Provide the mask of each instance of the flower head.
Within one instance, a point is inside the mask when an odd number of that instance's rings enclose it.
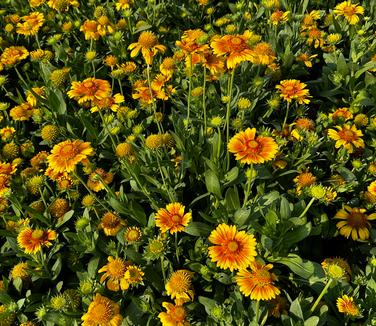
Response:
[[[100,269],[99,268],[98,273],[104,273],[100,279],[100,283],[103,283],[107,279],[106,285],[109,290],[114,291],[119,291],[119,289],[126,290],[127,288],[122,280],[124,277],[128,265],[125,261],[120,258],[116,258],[116,259],[109,255],[108,259],[108,263]]]
[[[241,163],[254,164],[259,164],[273,159],[276,155],[278,150],[278,146],[274,139],[270,137],[260,136],[256,137],[256,128],[248,128],[244,131],[241,131],[231,138],[228,144],[228,151],[235,154],[236,160],[240,160]]]
[[[256,261],[251,263],[251,271],[245,270],[240,270],[237,274],[235,278],[240,290],[245,296],[249,296],[253,300],[268,300],[273,299],[280,294],[280,290],[273,284],[277,279],[276,275],[270,271],[273,267],[272,263],[266,265]]]
[[[216,262],[218,267],[225,269],[229,268],[230,271],[247,268],[255,259],[256,254],[256,241],[253,235],[249,235],[244,231],[238,231],[234,225],[230,226],[226,224],[219,224],[216,229],[212,231],[209,237],[209,241],[215,245],[208,248],[210,258],[214,262]]]
[[[156,226],[159,227],[162,233],[169,231],[171,234],[183,231],[184,229],[189,223],[192,218],[191,212],[185,213],[184,214],[185,206],[179,203],[170,203],[164,208],[159,209],[155,217]]]
[[[125,224],[125,223],[120,217],[113,213],[109,212],[108,212],[103,215],[103,216],[99,225],[98,228],[103,229],[104,233],[108,236],[116,236],[116,235]]]
[[[105,326],[121,326],[123,318],[120,313],[120,306],[113,301],[97,293],[93,300],[90,304],[86,313],[82,316],[83,326],[93,326],[98,325]]]
[[[45,20],[43,14],[39,12],[32,12],[30,15],[24,16],[20,19],[24,21],[23,23],[18,23],[16,32],[19,34],[26,35],[24,36],[36,35],[43,24]]]
[[[47,247],[52,245],[51,240],[55,240],[57,236],[56,232],[51,230],[46,231],[39,229],[33,229],[29,227],[25,227],[25,228],[21,230],[17,237],[17,241],[19,246],[23,249],[25,253],[30,254],[34,254],[42,249],[42,245]]]
[[[160,44],[158,44],[158,40],[154,33],[150,31],[143,31],[138,38],[138,42],[130,44],[128,47],[129,50],[131,50],[131,57],[136,57],[141,50],[141,52],[143,57],[145,61],[148,65],[151,65],[153,57],[159,52],[163,53],[166,49],[166,47]]]
[[[173,273],[170,277],[165,286],[168,295],[173,299],[175,299],[176,304],[182,304],[189,301],[193,300],[194,294],[192,287],[191,280],[193,275],[191,271],[185,270],[178,270]]]
[[[364,8],[361,6],[357,4],[353,4],[352,5],[351,0],[347,1],[344,1],[339,4],[335,7],[333,11],[336,16],[344,16],[344,18],[350,23],[348,24],[354,25],[358,23],[359,21],[359,16],[357,15],[363,15],[364,13]]]
[[[309,90],[304,88],[308,85],[295,79],[292,79],[288,80],[282,80],[279,85],[275,87],[280,91],[280,95],[282,98],[288,102],[292,102],[290,101],[295,100],[300,104],[306,104],[310,103],[309,97]]]
[[[343,220],[339,222],[336,225],[339,230],[339,233],[347,238],[351,236],[353,240],[367,240],[369,237],[369,230],[371,227],[370,220],[376,220],[376,213],[371,214],[369,215],[365,214],[366,210],[361,208],[352,208],[348,206],[344,206],[344,208],[337,212],[334,218]]]
[[[359,137],[363,136],[362,131],[357,129],[355,125],[350,126],[349,124],[346,124],[342,126],[337,126],[338,131],[331,129],[328,130],[328,135],[330,139],[336,140],[335,147],[338,148],[342,146],[350,153],[353,153],[354,148],[364,148],[365,146],[364,142],[362,138]]]
[[[358,307],[354,301],[353,297],[350,297],[346,295],[342,295],[344,296],[338,298],[336,304],[339,312],[343,313],[349,316],[356,317],[360,315],[360,311]]]
[[[66,140],[54,146],[50,154],[47,158],[48,164],[51,169],[58,173],[65,172],[70,172],[74,171],[77,164],[80,163],[87,163],[88,159],[88,156],[95,154],[89,142],[84,142],[80,140]]]
[[[110,96],[111,92],[111,87],[110,83],[106,80],[99,79],[93,78],[87,78],[81,82],[73,81],[72,84],[71,90],[67,93],[70,98],[73,98],[78,101],[79,104],[82,104],[88,101],[93,102],[102,100]]]
[[[162,324],[162,326],[188,326],[191,324],[186,320],[186,316],[187,314],[185,308],[181,305],[175,305],[171,303],[165,302],[163,302],[162,305],[166,310],[166,312],[161,312],[158,316]]]
[[[252,32],[247,30],[242,34],[229,35],[225,35],[221,37],[214,37],[212,40],[210,45],[213,50],[213,53],[218,56],[226,56],[226,65],[228,69],[233,69],[237,67],[241,62],[246,61],[251,61],[253,58],[253,51],[248,43],[253,36]]]

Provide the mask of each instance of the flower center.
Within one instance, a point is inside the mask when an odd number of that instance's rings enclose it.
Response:
[[[34,230],[32,233],[32,238],[35,239],[41,239],[43,235],[44,232],[41,230]]]
[[[110,320],[112,313],[109,307],[104,304],[100,303],[95,305],[94,309],[92,309],[90,313],[92,317],[91,319],[96,322],[99,323],[108,323]]]
[[[229,251],[231,252],[235,252],[239,247],[239,244],[235,241],[230,241],[227,246]]]
[[[240,45],[242,43],[242,39],[238,37],[234,37],[231,39],[231,43],[235,45]]]
[[[344,130],[339,132],[341,139],[342,139],[348,142],[355,140],[357,138],[355,133],[353,131],[349,130]]]
[[[367,221],[365,214],[357,212],[353,213],[351,213],[350,218],[348,223],[353,227],[359,228],[360,227],[364,227],[365,225],[366,219]]]
[[[76,153],[75,152],[75,148],[72,144],[68,144],[64,146],[63,146],[60,151],[60,155],[66,158],[72,158],[74,157]]]
[[[272,279],[270,273],[266,270],[263,269],[258,271],[254,274],[256,274],[256,278],[255,278],[260,285],[263,285],[272,283]]]
[[[345,15],[348,16],[353,16],[356,12],[356,7],[350,6],[348,6],[343,9]]]
[[[108,264],[108,274],[112,277],[116,278],[120,278],[124,276],[125,270],[125,264],[121,261],[118,259],[116,259]]]
[[[259,145],[259,143],[257,141],[253,140],[247,142],[247,147],[250,149],[256,149]]]
[[[177,223],[181,221],[181,217],[179,215],[175,214],[174,214],[171,219],[172,219],[173,222]]]
[[[174,315],[173,319],[174,318],[176,322],[182,322],[185,318],[185,309],[183,307],[177,306],[179,307],[176,307],[173,315]]]

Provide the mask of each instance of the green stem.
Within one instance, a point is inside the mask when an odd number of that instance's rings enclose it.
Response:
[[[167,185],[164,175],[164,174],[162,170],[161,163],[159,158],[159,154],[157,151],[156,155],[158,167],[162,180],[164,187],[165,188],[169,198],[171,202],[173,202],[175,201],[173,197],[170,193],[169,188]]]
[[[288,115],[290,106],[290,104],[291,103],[287,102],[287,107],[285,116],[282,127],[281,131],[283,134],[287,120]]]
[[[166,284],[166,274],[164,264],[164,256],[161,256],[160,261],[161,259],[161,267],[162,273],[164,284]]]
[[[311,198],[310,202],[308,204],[304,210],[299,216],[298,218],[302,218],[307,212],[312,205],[315,199],[316,198]]]
[[[202,102],[203,100],[202,106],[203,104],[204,123],[204,135],[206,135],[207,131],[207,120],[206,103],[206,69],[204,66],[203,77],[203,97]]]
[[[258,323],[260,310],[260,300],[257,300],[256,303],[256,323]]]
[[[231,108],[232,92],[234,77],[235,72],[235,68],[234,68],[231,73],[228,84],[228,99],[226,117],[226,145],[227,145],[229,141],[230,127],[230,118]],[[226,153],[227,168],[228,170],[230,163],[230,158],[229,153],[227,150]]]
[[[99,109],[98,112],[101,118],[102,122],[103,123],[108,134],[111,140],[113,146],[113,150],[116,151],[116,143],[111,133],[105,120],[104,121],[104,117],[101,111],[101,109]]]
[[[179,265],[179,257],[178,242],[178,235],[176,231],[175,233],[175,244],[176,254],[176,258]]]
[[[188,93],[187,108],[187,119],[189,125],[190,115],[190,111],[191,99],[192,83],[193,65],[192,60],[192,56],[190,53],[189,58],[190,65],[189,70],[189,89]]]
[[[77,171],[73,171],[72,173],[81,183],[86,189],[95,199],[107,212],[108,210],[108,209],[97,197],[93,192],[86,184],[82,179],[76,172]]]
[[[326,285],[323,289],[318,297],[314,303],[310,310],[311,313],[313,313],[318,304],[321,300],[324,295],[325,295],[333,280],[334,279],[329,279],[328,283]]]
[[[250,179],[252,178],[247,177],[247,187],[245,193],[242,209],[243,208],[247,205],[245,204],[247,204],[251,189],[251,188],[254,178]],[[253,162],[250,167],[250,170],[253,171]]]

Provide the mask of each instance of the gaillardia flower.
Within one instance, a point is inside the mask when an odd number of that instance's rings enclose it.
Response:
[[[166,310],[166,312],[161,312],[158,316],[162,324],[162,326],[189,326],[190,324],[186,319],[186,315],[187,315],[186,311],[184,307],[180,305],[175,305],[171,303],[165,302],[163,302],[162,305]]]
[[[342,295],[344,296],[338,298],[336,304],[339,312],[340,312],[352,317],[356,317],[360,315],[360,311],[358,307],[354,301],[353,297],[350,297],[346,295]]]
[[[124,277],[128,264],[124,260],[120,258],[116,258],[116,259],[109,255],[108,259],[108,263],[100,269],[99,268],[98,273],[104,273],[100,279],[100,283],[103,283],[107,279],[106,285],[109,290],[114,291],[119,291],[119,289],[126,290],[128,287],[124,279]]]
[[[236,160],[240,160],[241,163],[254,164],[259,164],[273,159],[276,155],[278,150],[278,146],[272,137],[260,136],[256,137],[256,128],[247,128],[246,130],[238,133],[233,137],[230,140],[227,147],[229,152],[234,153]]]
[[[348,1],[344,1],[339,4],[335,7],[333,11],[336,15],[337,16],[344,16],[344,18],[350,23],[348,24],[354,25],[358,23],[359,21],[359,16],[357,15],[363,15],[364,13],[364,8],[361,6],[357,4],[352,4],[350,0]]]
[[[212,231],[208,239],[215,245],[208,248],[210,258],[214,262],[216,262],[218,267],[225,269],[229,268],[230,271],[247,268],[255,259],[256,254],[256,241],[253,235],[249,235],[244,231],[238,231],[234,225],[230,226],[225,223],[218,225],[216,229]]]
[[[336,140],[335,147],[338,148],[342,146],[350,153],[353,153],[354,148],[364,148],[365,146],[364,142],[362,138],[359,137],[363,136],[362,131],[357,129],[355,125],[350,126],[350,125],[346,124],[342,126],[335,126],[339,130],[329,129],[328,131],[328,135],[330,139]]]
[[[192,287],[191,278],[192,280],[193,273],[187,270],[178,270],[171,275],[165,286],[168,295],[173,299],[175,299],[176,304],[182,304],[189,301],[193,301],[194,293]]]
[[[179,203],[170,203],[164,208],[159,209],[155,217],[156,226],[160,228],[161,232],[164,233],[168,231],[172,234],[183,231],[184,229],[189,223],[192,218],[191,212],[185,213],[184,214],[185,206]]]
[[[80,140],[66,140],[54,146],[50,154],[47,158],[48,163],[50,168],[55,172],[59,173],[64,172],[70,172],[74,171],[77,164],[82,162],[83,163],[87,163],[87,157],[93,155],[94,152],[89,142],[84,142]]]
[[[352,208],[345,205],[344,208],[337,212],[334,218],[343,220],[339,222],[336,225],[339,230],[339,233],[347,238],[351,236],[353,240],[367,240],[369,237],[369,230],[371,227],[369,220],[376,220],[376,212],[369,215],[365,214],[366,210],[362,208]]]
[[[251,263],[251,272],[247,270],[240,270],[237,274],[235,278],[240,290],[245,296],[249,296],[253,300],[268,300],[273,299],[280,294],[280,290],[273,284],[277,279],[276,275],[270,271],[273,267],[272,263],[266,265],[256,261]]]
[[[300,104],[306,104],[310,103],[309,97],[309,90],[305,88],[307,85],[295,79],[292,79],[288,80],[282,80],[279,85],[275,86],[280,92],[280,96],[285,100],[288,102],[292,102],[290,101],[295,100]]]
[[[111,92],[111,87],[110,83],[106,80],[99,79],[93,78],[87,78],[81,82],[73,81],[72,83],[71,90],[67,92],[68,96],[75,99],[80,105],[88,101],[95,102],[97,103],[99,101],[110,96]]]
[[[51,241],[56,239],[57,235],[55,231],[49,230],[46,231],[38,229],[33,229],[29,227],[25,227],[25,228],[21,230],[17,237],[17,241],[20,248],[24,250],[25,253],[30,254],[34,254],[41,250],[43,245],[47,247],[52,245]]]
[[[90,304],[87,311],[81,318],[82,322],[82,326],[121,326],[123,318],[120,313],[120,306],[115,302],[97,293],[94,299]]]
[[[125,222],[117,215],[113,213],[109,212],[108,212],[103,215],[103,216],[99,224],[98,228],[103,230],[106,236],[116,236],[117,234],[124,225],[125,227]]]
[[[128,50],[131,50],[131,54],[130,54],[132,58],[137,56],[140,50],[145,61],[149,65],[151,65],[153,57],[159,52],[163,53],[166,49],[166,47],[160,44],[158,44],[158,40],[154,33],[150,31],[143,31],[138,38],[138,42],[130,44],[128,47]]]

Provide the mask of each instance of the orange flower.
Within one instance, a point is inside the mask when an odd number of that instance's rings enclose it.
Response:
[[[239,64],[244,61],[251,61],[253,58],[253,53],[248,43],[253,35],[251,31],[246,30],[242,35],[238,34],[232,35],[225,35],[221,37],[214,37],[211,42],[210,46],[211,46],[215,55],[222,56],[226,56],[226,65],[228,69],[234,69]]]
[[[34,254],[42,249],[42,245],[47,247],[52,245],[51,240],[55,240],[57,236],[55,231],[50,230],[46,231],[38,229],[33,229],[29,227],[25,227],[27,228],[22,229],[18,235],[17,238],[18,245],[28,254]]]
[[[369,230],[371,227],[370,220],[376,220],[376,213],[371,214],[369,215],[365,214],[366,210],[361,208],[352,208],[346,205],[345,204],[344,208],[337,212],[334,218],[344,220],[337,223],[336,225],[339,230],[339,233],[347,238],[351,236],[353,240],[367,240],[369,237]]]
[[[125,290],[128,288],[127,284],[124,279],[125,271],[126,273],[127,268],[130,264],[119,258],[114,259],[111,255],[108,258],[108,263],[100,269],[99,268],[98,273],[106,272],[100,277],[100,283],[103,283],[107,279],[106,285],[109,290],[114,291],[119,291],[119,289]]]
[[[15,64],[28,57],[29,53],[25,47],[21,46],[10,46],[12,47],[5,48],[3,52],[0,57],[0,68],[2,64],[3,65],[10,66]]]
[[[193,30],[188,30],[184,31],[181,40],[176,41],[176,46],[177,46],[182,49],[185,55],[189,54],[198,53],[202,53],[208,50],[209,46],[206,44],[199,44],[199,40],[204,37],[205,37],[206,33],[200,29],[195,29]]]
[[[38,12],[32,12],[30,15],[24,16],[20,19],[24,21],[23,23],[18,23],[16,32],[23,35],[27,36],[32,35],[36,35],[43,24],[45,20],[43,14]]]
[[[147,65],[151,65],[153,57],[159,52],[163,53],[166,49],[166,47],[160,44],[158,44],[158,40],[154,33],[150,31],[143,31],[138,38],[138,42],[130,44],[128,47],[128,50],[131,50],[131,57],[136,57],[141,50],[142,55]]]
[[[159,209],[155,217],[156,226],[160,228],[161,232],[164,233],[168,231],[172,234],[183,231],[184,229],[189,223],[192,218],[191,212],[185,213],[184,215],[185,206],[179,203],[170,203],[164,208]]]
[[[118,0],[115,5],[117,10],[119,11],[126,10],[126,9],[130,8],[130,4],[133,3],[133,0]]]
[[[169,296],[174,299],[177,304],[182,304],[189,301],[192,301],[194,297],[194,292],[192,286],[191,280],[193,275],[193,273],[187,270],[178,270],[171,275],[165,286],[166,291]]]
[[[92,78],[88,78],[81,82],[76,82],[75,80],[72,84],[71,90],[67,92],[68,96],[77,100],[80,105],[88,101],[93,101],[91,102],[99,101],[105,98],[108,98],[111,94],[111,87],[110,83],[106,80]]]
[[[82,326],[119,326],[122,324],[123,318],[120,313],[120,306],[115,302],[97,293],[93,300],[90,304],[87,311],[81,318],[82,322]]]
[[[276,275],[269,271],[273,268],[273,264],[266,264],[268,265],[255,261],[251,263],[251,272],[247,270],[242,270],[238,272],[235,278],[241,292],[246,296],[250,296],[251,299],[259,301],[262,300],[268,300],[276,298],[276,296],[280,294],[280,290],[275,286],[274,287],[274,282],[278,279]]]
[[[278,150],[278,146],[274,139],[270,137],[260,136],[256,137],[256,128],[247,128],[246,130],[238,133],[233,137],[230,140],[227,147],[229,152],[234,153],[236,160],[240,160],[241,163],[254,164],[259,164],[273,159],[276,155]]]
[[[371,195],[376,196],[376,181],[373,181],[367,188],[367,190]]]
[[[166,312],[161,312],[158,316],[162,324],[162,326],[188,326],[191,324],[186,320],[186,316],[187,314],[185,308],[180,305],[175,305],[171,303],[165,302],[163,302],[162,305],[165,309],[166,307]]]
[[[82,26],[80,27],[80,31],[84,32],[85,38],[87,40],[98,40],[101,35],[100,34],[98,30],[99,24],[99,23],[93,20],[86,20]]]
[[[216,262],[218,267],[225,269],[229,268],[230,271],[247,268],[254,260],[256,255],[256,241],[253,235],[249,235],[244,231],[238,231],[234,225],[230,226],[225,223],[218,225],[216,229],[212,231],[208,239],[215,245],[208,248],[210,258],[214,262]]]
[[[309,186],[315,183],[316,181],[316,177],[310,172],[301,172],[299,175],[294,178],[294,180],[293,180],[296,185],[296,190],[298,195],[301,194],[301,189]]]
[[[285,12],[281,11],[282,10],[277,10],[271,14],[270,19],[271,24],[276,26],[280,24],[288,21],[290,12],[289,11]]]
[[[19,105],[14,107],[11,109],[9,114],[14,121],[26,121],[30,119],[33,115],[35,111],[35,108],[31,106],[28,102],[24,102]]]
[[[347,21],[352,25],[359,23],[359,19],[358,15],[363,15],[364,13],[364,8],[361,6],[357,4],[352,4],[351,1],[343,1],[334,8],[333,12],[338,16],[344,16]]]
[[[104,186],[112,182],[113,178],[113,174],[108,172],[108,173],[103,170],[104,169],[98,168],[94,171],[94,172],[90,174],[88,178],[87,185],[89,188],[95,192],[98,192],[106,188]]]
[[[99,229],[103,229],[105,235],[110,236],[116,236],[117,234],[124,225],[125,227],[125,222],[118,216],[117,215],[110,212],[108,212],[104,214],[98,227]]]
[[[342,126],[335,126],[339,130],[329,129],[328,132],[328,136],[332,139],[336,140],[335,147],[338,148],[342,146],[350,153],[353,153],[354,148],[365,148],[364,140],[359,137],[363,136],[362,131],[357,129],[355,125],[351,126],[347,124]]]
[[[344,296],[338,298],[336,304],[339,312],[343,313],[349,316],[356,317],[360,315],[360,313],[359,309],[355,303],[353,297],[350,297],[346,295],[342,295]]]
[[[251,59],[250,57],[250,61],[254,64],[263,65],[269,65],[273,64],[276,58],[276,54],[275,53],[269,44],[265,42],[261,42],[257,44],[256,44],[254,48],[252,48],[252,52],[253,54]]]
[[[306,85],[305,83],[301,83],[299,80],[292,79],[288,80],[282,80],[279,85],[275,87],[281,92],[280,96],[285,100],[290,103],[292,100],[296,100],[299,104],[306,104],[310,103],[309,97],[309,90],[305,89]]]
[[[82,162],[83,163],[87,163],[87,157],[93,155],[94,152],[89,142],[84,142],[80,140],[67,140],[55,145],[51,151],[51,154],[47,158],[48,163],[50,168],[52,168],[56,173],[63,172],[70,172],[74,171],[77,164]]]
[[[343,107],[345,108],[340,108],[335,111],[334,113],[328,115],[334,120],[332,121],[338,122],[336,121],[343,122],[352,119],[353,119],[353,114],[348,110],[350,109]]]

